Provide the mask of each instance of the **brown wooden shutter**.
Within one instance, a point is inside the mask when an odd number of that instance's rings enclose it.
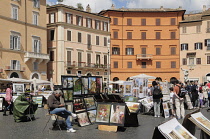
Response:
[[[71,24],[73,24],[73,15],[72,13],[70,17],[71,19]]]
[[[88,19],[90,18],[86,18],[86,27],[88,27]]]
[[[71,51],[67,51],[67,62],[71,62]]]
[[[141,48],[142,54],[146,54],[146,48]]]
[[[78,15],[76,15],[76,24],[77,26],[79,22],[78,18]]]
[[[160,32],[156,32],[156,39],[160,39]]]
[[[71,41],[71,31],[68,30],[67,33],[67,40],[70,41]]]
[[[146,19],[141,19],[141,24],[142,26],[146,26]]]
[[[102,29],[104,32],[104,22],[102,22]]]
[[[116,31],[114,31],[114,39],[118,39],[118,32]]]
[[[88,53],[87,56],[87,63],[90,64],[91,62],[91,54]]]
[[[176,55],[176,47],[171,47],[171,55]]]
[[[54,24],[56,21],[56,14],[54,12]]]
[[[130,26],[132,25],[132,19],[127,19],[127,25]]]
[[[118,25],[118,18],[114,18],[114,23],[112,24],[117,25]]]
[[[171,25],[175,25],[176,23],[175,24],[176,20],[175,22],[176,19],[175,18],[171,18]]]
[[[171,39],[175,39],[176,37],[176,32],[171,32]]]
[[[132,32],[127,32],[127,39],[132,39]]]
[[[118,68],[118,62],[116,61],[114,61],[114,68]]]
[[[160,26],[160,19],[156,19],[156,25],[159,26]]]
[[[81,26],[83,26],[83,17],[81,15]]]
[[[160,55],[161,53],[160,52],[161,48],[156,48],[156,55]]]
[[[141,39],[146,39],[146,32],[141,32]]]
[[[92,28],[93,28],[92,25],[92,19],[90,19],[91,27]]]

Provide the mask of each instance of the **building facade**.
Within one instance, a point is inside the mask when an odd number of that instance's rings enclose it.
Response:
[[[46,36],[47,38],[46,31],[46,0],[1,0],[0,3],[1,6],[0,11],[0,30],[1,34],[0,41],[0,78],[10,78],[12,77],[28,79],[36,78],[41,79],[47,79],[47,75],[46,72],[47,68],[46,64],[49,60],[49,56],[47,53]]]
[[[99,12],[100,14],[111,18],[110,26],[111,38],[111,80],[127,80],[129,77],[143,73],[149,75],[161,78],[162,80],[166,80],[170,81],[171,78],[175,78],[179,79],[180,75],[179,64],[179,22],[182,21],[185,11],[180,7],[177,9],[166,9],[161,6],[160,9],[127,9],[123,8],[119,9],[115,9],[114,4],[111,9]]]
[[[181,69],[180,74],[180,78],[181,80],[192,81],[198,81],[201,83],[210,80],[210,9],[206,10],[206,9],[205,5],[203,8],[203,12],[195,14],[193,14],[185,15],[185,19],[181,22],[180,23],[180,51],[181,49],[180,56],[180,65]]]
[[[48,36],[47,40],[48,44],[48,51],[50,55],[50,61],[48,64],[48,78],[53,78],[53,83],[60,85],[61,83],[61,75],[78,76],[76,75],[87,76],[102,76],[104,80],[102,81],[107,81],[109,78],[109,43],[108,41],[110,37],[109,26],[109,18],[98,14],[91,13],[89,5],[86,7],[86,11],[84,11],[68,6],[61,4],[51,6],[47,7],[47,20]]]

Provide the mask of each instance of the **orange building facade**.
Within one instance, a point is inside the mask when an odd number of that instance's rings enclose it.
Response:
[[[179,79],[180,75],[180,64],[179,59],[180,55],[179,40],[179,23],[183,18],[185,11],[180,8],[176,9],[166,9],[162,7],[159,9],[117,9],[113,8],[109,10],[101,11],[100,14],[107,16],[111,18],[110,26],[111,38],[110,50],[111,66],[111,76],[110,80],[126,80],[130,77],[136,75],[144,73],[145,74],[161,78],[163,80],[167,79],[169,82],[172,77]]]

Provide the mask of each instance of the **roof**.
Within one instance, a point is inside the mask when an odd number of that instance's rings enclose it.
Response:
[[[102,15],[98,13],[92,13],[81,10],[77,8],[75,8],[72,6],[70,6],[62,4],[58,4],[50,6],[49,7],[48,5],[47,10],[50,9],[54,8],[63,7],[69,9],[70,9],[81,12],[88,14],[91,14],[96,16],[100,16],[101,17],[110,19],[110,18]]]

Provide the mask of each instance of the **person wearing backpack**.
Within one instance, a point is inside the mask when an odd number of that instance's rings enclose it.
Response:
[[[160,117],[160,108],[161,98],[163,97],[162,92],[156,81],[153,81],[152,83],[152,87],[153,86],[151,90],[153,98],[154,110],[154,117]]]
[[[184,93],[183,89],[184,89],[182,85],[181,87],[181,83],[180,85],[178,79],[175,83],[174,90],[175,94],[174,92],[175,98],[175,102],[176,112],[177,118],[178,120],[184,118],[185,114],[184,103],[184,96],[180,96],[181,92],[181,89]]]

